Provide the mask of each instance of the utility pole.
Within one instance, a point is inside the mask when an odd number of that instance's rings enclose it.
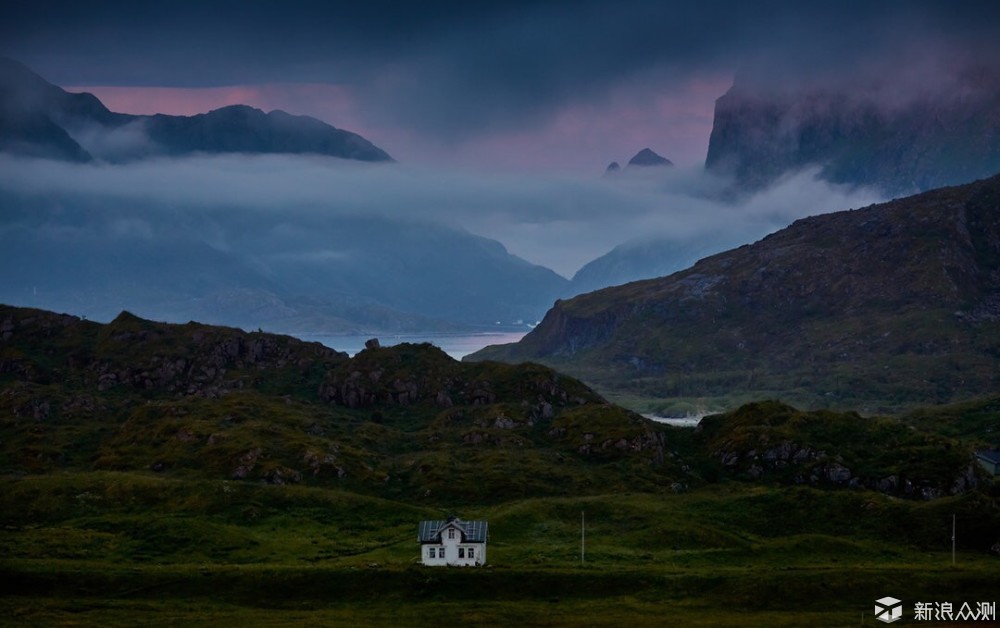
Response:
[[[955,559],[956,537],[956,516],[957,515],[953,514],[953,522],[952,539],[951,537],[952,543],[952,565],[955,566]]]
[[[581,511],[581,564],[584,564],[585,560],[585,516],[584,511]]]

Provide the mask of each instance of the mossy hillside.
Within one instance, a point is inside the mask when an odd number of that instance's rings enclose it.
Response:
[[[1000,397],[992,396],[963,403],[919,409],[901,416],[900,420],[923,431],[935,433],[964,442],[976,448],[991,449],[1000,449]]]
[[[41,311],[5,308],[0,317],[9,321],[3,352],[0,435],[5,451],[4,471],[37,473],[70,470],[142,471],[177,478],[212,478],[330,486],[385,497],[422,499],[429,503],[456,498],[486,501],[542,494],[561,495],[635,485],[650,487],[669,485],[685,474],[666,454],[662,428],[606,401],[581,383],[540,365],[461,364],[429,344],[366,349],[352,359],[327,348],[285,337],[191,324],[178,326],[150,322],[125,314],[107,327]]]
[[[125,311],[105,326],[71,316],[38,310],[0,306],[0,322],[5,330],[0,348],[0,382],[24,381],[42,384],[59,383],[73,390],[107,392],[112,396],[139,396],[153,398],[168,395],[198,394],[211,397],[228,390],[253,388],[272,395],[289,394],[314,397],[325,370],[349,357],[317,343],[306,343],[291,337],[193,323],[177,325],[147,321]]]
[[[657,425],[608,402],[579,382],[537,364],[458,363],[430,344],[366,349],[353,358],[287,338],[193,325],[169,326],[121,315],[116,334],[156,333],[137,343],[156,355],[168,355],[168,346],[190,343],[191,359],[174,356],[192,366],[150,386],[145,378],[88,379],[99,360],[80,360],[63,335],[82,330],[89,339],[110,335],[106,328],[65,317],[11,308],[9,317],[18,322],[2,350],[17,353],[29,370],[8,369],[0,406],[5,412],[0,425],[8,472],[49,472],[61,470],[143,471],[176,478],[245,480],[333,487],[382,497],[438,504],[454,501],[486,503],[540,495],[565,496],[620,490],[681,490],[726,477],[868,489],[922,499],[970,490],[975,484],[969,449],[945,438],[932,438],[888,420],[864,420],[853,414],[804,413],[776,403],[745,406],[722,422],[708,418],[697,443],[686,432]],[[204,356],[228,355],[215,372],[194,368]],[[43,331],[14,343],[13,338],[34,325]],[[35,376],[51,372],[70,376],[63,383]],[[118,371],[138,371],[119,357]],[[133,348],[132,360],[142,362],[145,354]]]
[[[971,449],[958,441],[918,431],[895,419],[883,418],[864,418],[854,413],[839,413],[828,411],[801,411],[776,401],[750,403],[728,413],[705,417],[700,424],[694,439],[701,451],[718,464],[721,471],[739,477],[786,483],[857,487],[864,486],[890,494],[930,497],[969,490],[985,481],[973,461]]]

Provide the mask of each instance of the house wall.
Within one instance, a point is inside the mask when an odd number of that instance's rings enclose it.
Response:
[[[440,557],[440,550],[441,546],[433,544],[423,544],[421,547],[421,557],[423,565],[436,566],[444,566],[448,564],[447,559]],[[435,558],[430,558],[430,548],[435,548]]]
[[[454,538],[450,538],[449,530],[443,530],[441,545],[431,544],[421,544],[421,559],[423,564],[431,566],[442,566],[446,565],[463,566],[472,566],[484,564],[486,557],[486,543],[469,543],[461,541],[461,533],[455,529]],[[430,547],[436,548],[436,556],[433,560],[429,556]],[[459,548],[465,549],[465,557],[459,559]],[[468,551],[471,547],[474,553],[474,558],[468,558]],[[440,558],[440,547],[445,550],[445,558]]]
[[[998,465],[989,460],[981,457],[977,457],[979,464],[991,474],[997,477],[998,473]]]

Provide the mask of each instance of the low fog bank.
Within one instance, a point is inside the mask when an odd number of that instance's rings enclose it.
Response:
[[[748,198],[735,201],[723,197],[728,181],[706,174],[699,168],[672,168],[613,180],[540,174],[479,174],[399,165],[372,165],[319,157],[259,156],[225,156],[151,160],[122,165],[89,165],[0,157],[0,187],[5,193],[2,228],[9,230],[20,214],[13,198],[33,199],[35,221],[40,210],[49,213],[38,229],[88,229],[93,237],[151,239],[185,221],[197,221],[200,240],[217,250],[251,246],[257,260],[278,260],[298,257],[321,261],[342,254],[331,248],[314,224],[322,220],[332,229],[341,217],[377,217],[395,224],[434,223],[500,241],[510,253],[570,278],[584,265],[624,243],[660,241],[682,245],[704,241],[716,249],[753,241],[804,216],[867,205],[882,200],[874,191],[833,185],[816,179],[816,170],[801,171]],[[90,224],[97,207],[113,212],[113,221]],[[263,224],[271,225],[263,236],[240,241]]]

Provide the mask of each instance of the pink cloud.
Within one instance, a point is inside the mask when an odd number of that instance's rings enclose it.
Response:
[[[649,85],[623,86],[611,94],[604,102],[576,104],[559,109],[541,128],[476,137],[457,146],[446,147],[455,163],[483,163],[506,170],[538,170],[554,169],[599,175],[611,160],[623,164],[642,148],[649,147],[678,165],[697,165],[704,162],[713,122],[715,100],[728,89],[732,81],[731,76],[718,76],[690,82],[661,90]]]

